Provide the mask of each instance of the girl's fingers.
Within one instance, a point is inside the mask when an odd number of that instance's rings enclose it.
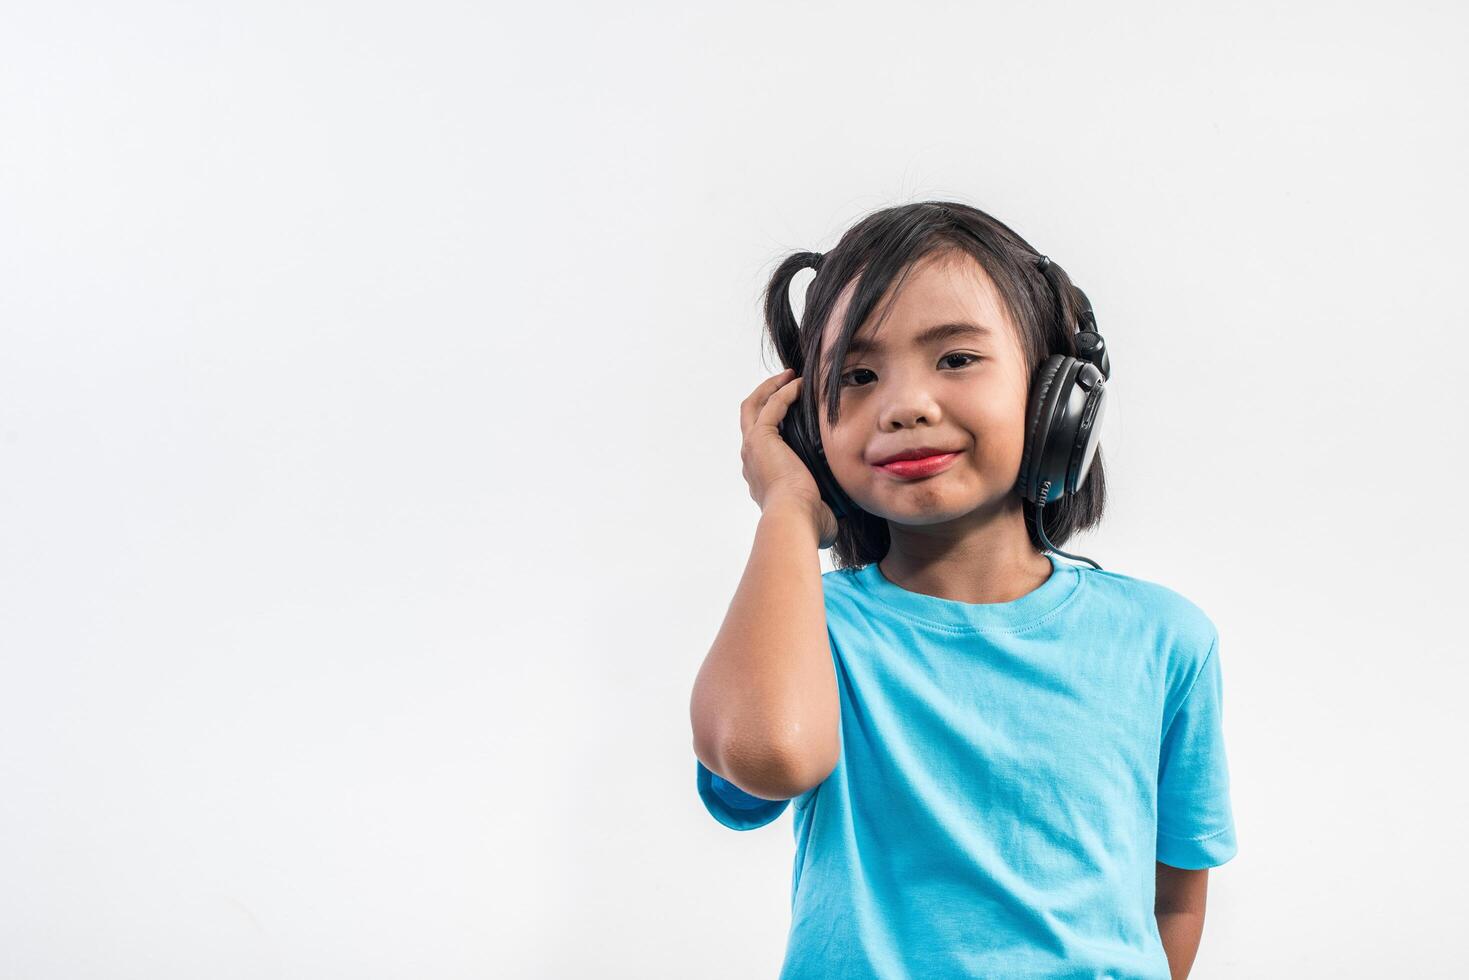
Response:
[[[750,395],[741,402],[741,432],[747,430],[757,417],[772,393],[782,386],[790,382],[795,375],[793,369],[788,368],[762,381]]]
[[[787,414],[791,405],[798,396],[803,378],[795,377],[779,388],[766,402],[757,415],[756,423],[765,422],[774,427]]]

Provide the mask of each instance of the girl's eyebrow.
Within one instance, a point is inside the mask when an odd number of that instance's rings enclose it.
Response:
[[[926,328],[914,337],[913,346],[921,347],[962,336],[989,336],[994,332],[987,326],[964,321],[957,321],[937,325]],[[870,339],[852,338],[846,355],[851,356],[869,353],[879,353],[886,349],[880,341]]]

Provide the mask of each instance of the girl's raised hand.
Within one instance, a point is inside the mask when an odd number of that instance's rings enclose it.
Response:
[[[803,379],[789,368],[764,380],[741,403],[740,409],[743,440],[741,451],[743,474],[753,499],[763,512],[775,501],[793,499],[809,509],[820,540],[820,548],[830,547],[837,536],[837,521],[829,506],[822,500],[816,480],[804,463],[784,439],[777,428],[798,396]]]

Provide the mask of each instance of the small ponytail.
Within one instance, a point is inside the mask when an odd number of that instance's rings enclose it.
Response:
[[[806,268],[818,271],[826,255],[819,252],[801,251],[788,256],[775,270],[764,292],[763,303],[767,339],[775,350],[782,365],[793,369],[799,374],[804,373],[804,354],[800,340],[800,330],[790,299],[790,286],[796,274]]]

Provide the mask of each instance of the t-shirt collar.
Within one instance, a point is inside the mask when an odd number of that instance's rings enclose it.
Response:
[[[1054,554],[1045,553],[1052,566],[1052,572],[1042,584],[1028,593],[1008,602],[990,603],[968,603],[907,590],[888,580],[882,573],[876,561],[857,569],[855,579],[870,595],[900,615],[951,630],[983,632],[1013,632],[1034,625],[1051,614],[1072,596],[1081,583],[1081,569],[1059,559]]]

